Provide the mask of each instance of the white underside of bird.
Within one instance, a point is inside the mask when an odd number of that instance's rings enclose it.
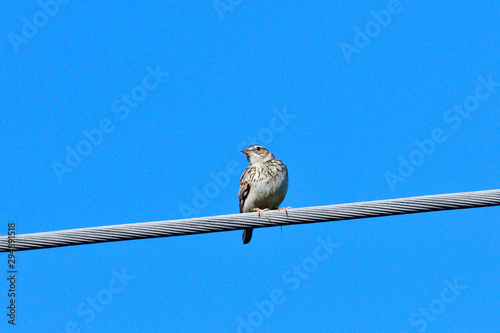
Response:
[[[254,181],[249,182],[250,190],[244,202],[242,213],[252,212],[254,208],[265,209],[277,209],[284,199],[286,195],[288,187],[288,172],[281,172],[269,177],[262,176],[257,173]],[[255,165],[256,169],[265,168],[265,161],[260,165]]]

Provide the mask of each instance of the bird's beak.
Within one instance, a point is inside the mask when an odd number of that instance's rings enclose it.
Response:
[[[240,151],[245,154],[248,152],[245,150]]]

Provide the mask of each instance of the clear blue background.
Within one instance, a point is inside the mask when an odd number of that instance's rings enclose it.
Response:
[[[45,21],[38,1],[4,2],[1,13],[0,88],[0,171],[0,235],[7,235],[7,223],[15,220],[18,234],[75,228],[237,213],[239,176],[247,165],[240,146],[261,142],[288,165],[291,184],[283,206],[301,207],[402,197],[500,188],[500,114],[500,87],[490,93],[455,129],[444,119],[449,109],[474,95],[480,76],[500,83],[500,26],[496,1],[401,1],[385,28],[375,24],[373,15],[390,6],[388,0],[302,3],[279,3],[221,0],[228,6],[220,16],[212,2],[70,1]],[[78,332],[237,332],[240,319],[249,325],[244,332],[500,332],[499,207],[380,218],[256,230],[251,244],[242,246],[240,231],[19,252],[17,256],[17,327],[7,324],[7,280],[0,278],[1,331],[36,332]],[[65,163],[67,145],[74,148],[106,117],[115,126],[79,165],[58,179],[52,163]],[[111,105],[123,94],[130,94],[156,66],[169,75],[123,120]],[[310,264],[320,237],[340,245],[306,277],[294,291],[284,280],[297,265]],[[401,158],[408,158],[425,157],[392,188],[385,178],[388,172],[398,175]],[[436,129],[443,129],[447,138],[426,155],[418,154],[416,140],[428,140]],[[355,47],[356,29],[364,31],[367,24],[373,37],[347,58],[341,49],[342,42]],[[35,18],[42,27],[16,49],[10,40],[15,32],[21,39],[23,25]],[[445,280],[467,286],[442,310],[441,292],[447,293]],[[282,290],[283,298],[266,317],[254,304],[266,304],[274,290]],[[225,172],[228,163],[237,169],[215,188],[211,174]],[[120,286],[113,276],[124,271],[129,278],[120,292],[110,293],[109,285]],[[419,309],[433,307],[439,314],[429,321],[419,315]],[[92,311],[87,299],[99,297],[107,303],[98,311]],[[210,196],[192,203],[197,192],[212,186]],[[7,257],[4,253],[0,272],[7,277]],[[275,112],[292,114],[285,125]]]

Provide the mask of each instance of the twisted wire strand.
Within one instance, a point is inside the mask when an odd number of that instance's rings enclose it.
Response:
[[[269,219],[255,213],[235,214],[175,220],[137,223],[95,227],[15,235],[15,248],[8,248],[8,236],[0,236],[0,252],[19,251],[117,241],[198,234],[236,230],[250,227],[257,228],[355,219],[448,210],[496,206],[500,205],[500,190],[482,191],[457,193],[372,201],[292,209],[288,209],[287,215],[282,211],[273,211],[265,212]]]

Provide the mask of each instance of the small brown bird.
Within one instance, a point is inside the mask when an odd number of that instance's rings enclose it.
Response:
[[[245,213],[255,211],[265,216],[264,211],[277,209],[284,199],[286,195],[288,187],[288,171],[284,163],[280,160],[274,157],[273,154],[261,145],[252,145],[242,151],[249,162],[249,165],[242,175],[240,180],[239,193],[238,192],[239,200],[240,213]],[[243,233],[243,243],[246,244],[250,242],[252,236],[253,228],[246,228]]]

